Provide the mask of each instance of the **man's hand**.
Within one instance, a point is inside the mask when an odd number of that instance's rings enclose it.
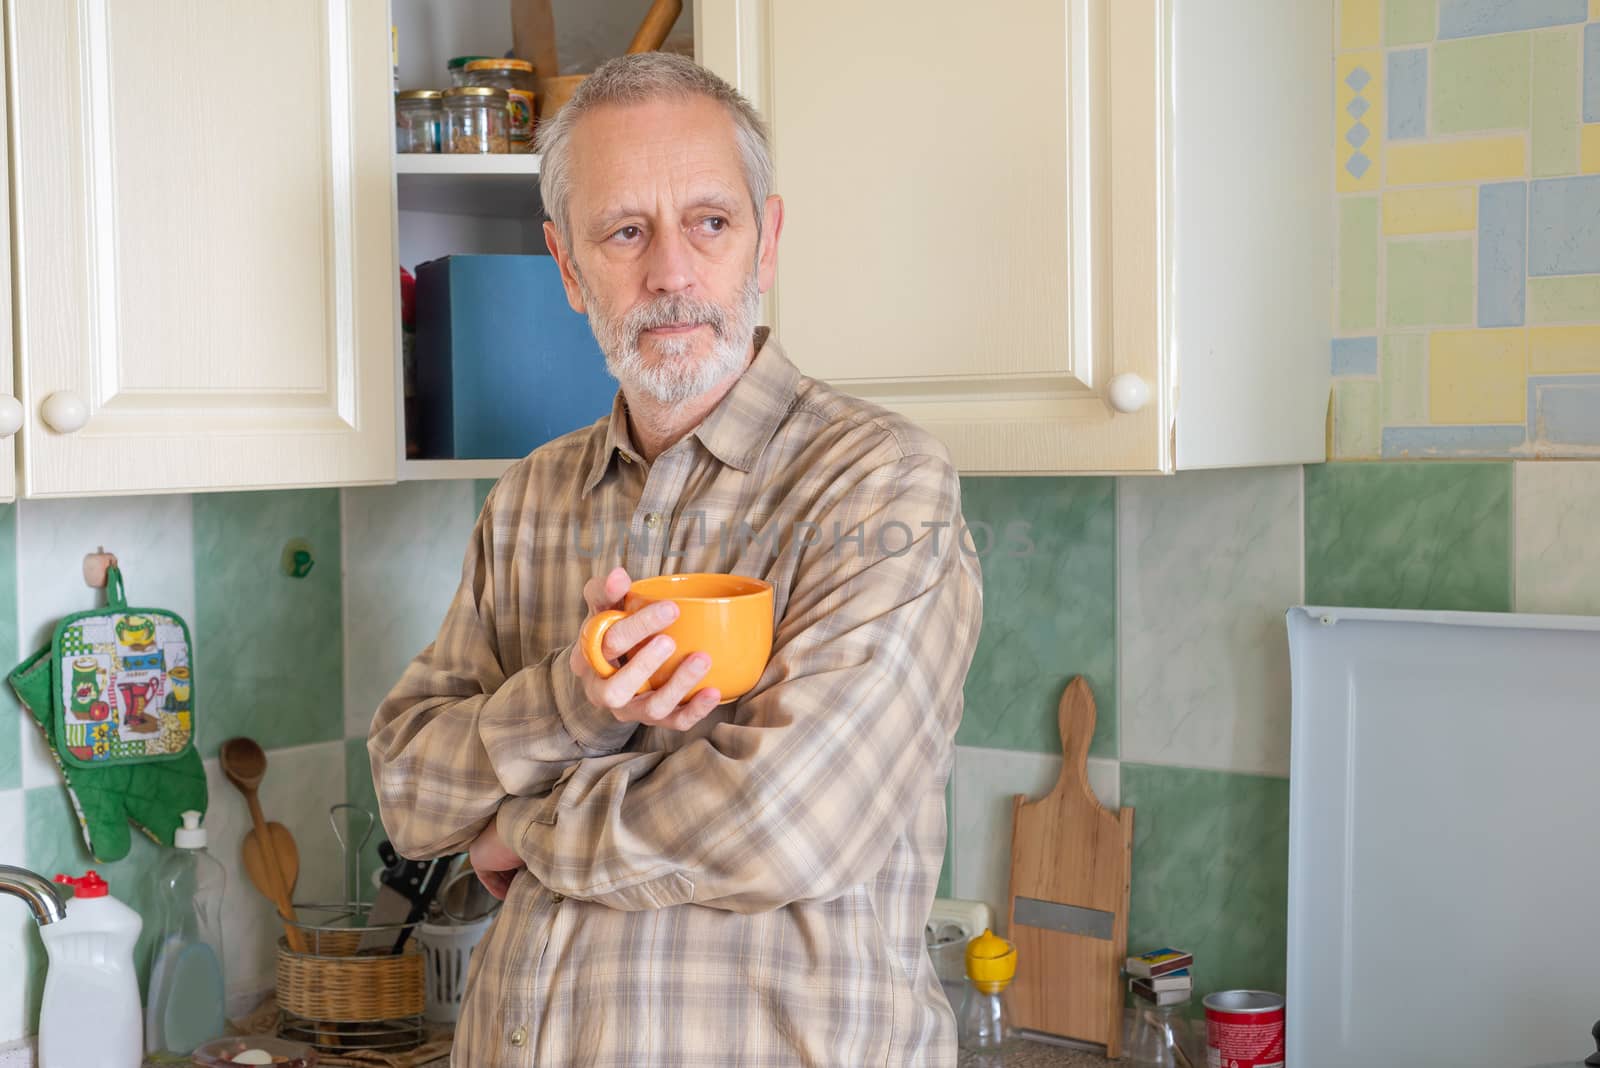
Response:
[[[597,707],[608,709],[619,722],[633,722],[675,730],[688,730],[722,700],[716,688],[706,688],[685,703],[684,699],[710,668],[710,656],[700,651],[687,657],[661,689],[636,693],[675,650],[673,639],[660,633],[678,617],[677,605],[665,600],[649,606],[612,626],[603,637],[602,652],[612,662],[633,651],[629,661],[608,678],[600,678],[576,643],[569,662],[589,701]],[[620,607],[632,580],[620,566],[587,582],[583,592],[591,614]]]
[[[525,866],[520,857],[503,843],[498,833],[496,821],[492,818],[469,848],[469,860],[477,876],[488,891],[497,899],[504,900],[515,874]]]

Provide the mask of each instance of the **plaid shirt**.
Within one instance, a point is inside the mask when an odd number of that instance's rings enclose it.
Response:
[[[473,959],[454,1047],[457,1066],[637,1066],[954,1065],[954,1020],[925,949],[924,930],[946,839],[944,793],[981,613],[979,565],[961,531],[958,477],[941,445],[906,420],[801,375],[763,329],[756,358],[703,424],[647,465],[630,444],[620,393],[609,418],[540,447],[499,479],[479,516],[458,590],[435,641],[416,658],[376,713],[368,744],[383,821],[399,853],[418,859],[464,851],[490,819],[526,863]],[[621,723],[586,700],[567,659],[586,610],[582,584],[619,563],[634,577],[711,570],[763,577],[775,586],[775,637],[771,661],[756,688],[684,732]]]

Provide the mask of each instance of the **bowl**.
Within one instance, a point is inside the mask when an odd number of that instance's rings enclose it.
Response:
[[[239,1065],[261,1065],[268,1064],[285,1068],[315,1068],[318,1062],[318,1054],[312,1046],[267,1035],[252,1035],[221,1038],[204,1044],[191,1053],[191,1063],[202,1068],[232,1068]]]

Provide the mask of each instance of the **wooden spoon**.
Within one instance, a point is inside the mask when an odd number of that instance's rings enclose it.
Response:
[[[267,758],[259,744],[251,739],[240,737],[223,742],[219,755],[220,766],[227,777],[244,795],[251,814],[256,842],[257,866],[251,867],[249,852],[245,853],[247,873],[256,887],[273,902],[280,916],[286,921],[286,936],[291,949],[300,953],[307,952],[302,932],[298,927],[290,896],[291,884],[280,864],[279,838],[267,826],[256,794],[266,771]],[[298,873],[298,856],[289,837],[290,849],[294,854],[293,867],[296,878]],[[261,848],[261,843],[269,843],[273,848]]]

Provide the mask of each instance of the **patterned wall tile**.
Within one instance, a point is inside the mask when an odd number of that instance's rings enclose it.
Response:
[[[1527,332],[1519,329],[1488,330],[1434,331],[1429,338],[1429,415],[1435,424],[1505,424],[1523,421],[1527,371]]]
[[[48,644],[55,624],[65,615],[104,604],[104,592],[86,587],[82,574],[83,556],[103,546],[118,555],[131,603],[170,609],[185,619],[193,628],[198,653],[205,640],[195,613],[195,583],[191,497],[180,495],[64,500],[23,501],[16,506],[16,552],[23,564],[16,573],[21,648],[30,653]],[[29,726],[23,733],[22,784],[28,787],[56,786],[61,780],[38,731]]]
[[[1339,207],[1338,329],[1342,332],[1369,331],[1377,326],[1379,229],[1379,200],[1375,197],[1352,197],[1340,199]]]
[[[1289,783],[1286,779],[1122,763],[1122,803],[1135,809],[1135,844],[1128,934],[1130,952],[1167,945],[1180,946],[1194,952],[1195,995],[1185,1010],[1197,1016],[1204,995],[1229,988],[1283,991],[1286,977]]]
[[[1600,275],[1566,277],[1530,278],[1528,282],[1528,322],[1534,324],[1584,323],[1600,319]]]
[[[1537,327],[1529,330],[1529,369],[1531,374],[1542,375],[1600,372],[1600,326],[1571,326],[1567,327]]]
[[[1532,34],[1531,151],[1532,173],[1536,178],[1572,174],[1578,170],[1580,100],[1573,87],[1581,83],[1582,57],[1582,32],[1574,27],[1539,31]]]
[[[1511,465],[1507,463],[1382,463],[1370,464],[1311,465],[1305,468],[1305,600],[1314,605],[1497,611],[1510,610]]]
[[[1382,456],[1386,459],[1418,459],[1437,458],[1454,459],[1503,457],[1519,453],[1526,440],[1526,428],[1520,424],[1513,426],[1387,426],[1383,428]]]
[[[463,481],[412,481],[391,487],[351,488],[343,491],[345,560],[344,597],[346,652],[344,680],[345,735],[364,738],[377,707],[415,655],[432,642],[460,582],[462,565],[475,520],[473,505],[474,483]]]
[[[1373,337],[1341,338],[1333,341],[1331,351],[1331,373],[1335,376],[1372,375],[1377,373],[1378,354],[1377,339]]]
[[[1335,382],[1333,399],[1334,427],[1333,454],[1340,459],[1375,458],[1381,453],[1380,384],[1373,380],[1344,379]]]
[[[197,727],[197,742],[203,757],[214,756],[221,741],[238,734],[250,735],[268,749],[343,737],[343,654],[340,559],[339,490],[206,494],[194,498],[194,566],[198,607],[192,621],[197,636],[196,693],[206,695]],[[286,575],[281,564],[285,546],[295,538],[310,544],[315,563],[302,579]]]
[[[1301,471],[1300,467],[1189,472],[1164,480],[1124,479],[1119,487],[1118,539],[1121,754],[1123,760],[1287,775],[1290,697],[1284,611],[1301,601]]]
[[[1381,400],[1380,422],[1385,426],[1424,422],[1427,418],[1426,378],[1427,374],[1427,335],[1420,333],[1386,335],[1383,340],[1380,390]]]
[[[1525,136],[1476,136],[1456,140],[1395,144],[1386,153],[1387,181],[1393,186],[1404,186],[1515,179],[1525,177],[1527,149]]]
[[[1391,327],[1471,325],[1473,318],[1473,242],[1469,239],[1399,239],[1387,242],[1386,324]]]
[[[1516,610],[1522,612],[1600,615],[1600,540],[1593,535],[1600,527],[1600,463],[1518,463],[1515,474],[1515,564]]]
[[[1525,320],[1525,283],[1527,252],[1527,183],[1515,182],[1480,186],[1477,294],[1479,327],[1503,327],[1522,326]]]
[[[1600,455],[1600,375],[1545,376],[1528,379],[1527,420],[1536,455]]]
[[[991,905],[999,932],[1007,928],[1010,855],[1014,797],[1019,793],[1036,800],[1054,788],[1063,766],[1058,743],[1056,754],[1029,753],[958,746],[953,777],[953,875],[950,892],[959,899],[983,901]],[[1091,758],[1085,765],[1089,785],[1103,805],[1114,810],[1119,804],[1118,762]]]
[[[1470,231],[1477,229],[1477,190],[1471,186],[1433,187],[1387,191],[1383,196],[1383,230],[1387,235],[1408,235]]]
[[[1586,123],[1600,122],[1600,25],[1592,23],[1584,27],[1584,64],[1582,90],[1582,102],[1583,118]]]
[[[1600,175],[1533,181],[1528,209],[1528,273],[1532,276],[1575,275],[1600,272]]]
[[[1384,59],[1381,50],[1340,55],[1336,61],[1337,170],[1336,189],[1341,193],[1375,190],[1381,183],[1382,125],[1385,114]]]
[[[1428,49],[1414,49],[1389,52],[1387,74],[1388,120],[1387,133],[1390,140],[1425,137],[1428,133]]]
[[[473,481],[473,497],[472,520],[475,521],[497,480],[493,479],[481,479]]]
[[[1381,8],[1380,0],[1343,0],[1339,9],[1339,32],[1338,49],[1343,50],[1375,48],[1380,44]]]
[[[1113,757],[1116,752],[1114,479],[1104,478],[963,478],[962,511],[969,524],[988,523],[995,533],[995,548],[982,557],[984,616],[979,643],[965,685],[965,710],[958,736],[959,744],[1058,753],[1057,707],[1064,687],[1072,675],[1084,675],[1094,692],[1099,712],[1092,754]],[[1011,523],[1027,533],[1031,548],[1004,534]]]
[[[1446,38],[1498,34],[1563,24],[1584,22],[1588,12],[1588,0],[1440,0],[1439,37]]]
[[[1433,47],[1433,128],[1435,133],[1454,134],[1528,127],[1529,121],[1531,37],[1524,33],[1441,42]]]
[[[1431,42],[1436,37],[1438,17],[1436,0],[1387,0],[1384,12],[1384,42],[1388,47]]]

